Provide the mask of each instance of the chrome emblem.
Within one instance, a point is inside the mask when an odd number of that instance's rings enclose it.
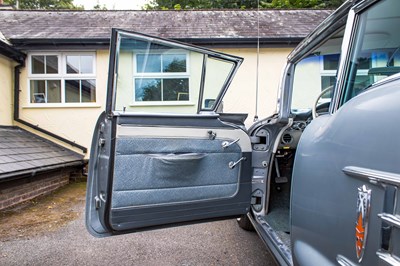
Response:
[[[371,190],[366,187],[368,186],[364,185],[358,188],[357,212],[357,217],[355,229],[356,243],[356,254],[358,259],[358,263],[362,261],[366,244],[368,228],[368,223],[370,211],[371,201]]]

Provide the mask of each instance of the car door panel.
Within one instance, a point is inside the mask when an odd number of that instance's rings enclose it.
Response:
[[[104,223],[107,228],[115,233],[144,227],[202,219],[234,216],[246,213],[249,209],[250,204],[251,176],[251,145],[247,133],[238,127],[219,121],[218,115],[196,119],[197,117],[157,115],[150,116],[132,115],[128,116],[114,116],[115,122],[114,136],[112,140],[113,152],[107,157],[110,161],[111,177],[108,187],[109,192]],[[152,120],[151,125],[144,125],[143,120]],[[190,127],[186,126],[188,120],[192,121]],[[228,147],[224,148],[223,143],[230,143]],[[229,165],[238,162],[235,168]],[[155,121],[161,121],[160,126]],[[99,187],[98,191],[104,190]]]

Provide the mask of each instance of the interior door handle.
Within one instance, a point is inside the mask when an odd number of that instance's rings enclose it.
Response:
[[[229,162],[228,166],[231,170],[232,169],[238,164],[242,161],[244,161],[248,158],[244,157],[241,157],[238,161],[234,162],[233,161]]]
[[[227,148],[232,145],[236,143],[241,139],[239,138],[231,142],[226,141],[222,142],[222,148],[225,148],[223,149]]]

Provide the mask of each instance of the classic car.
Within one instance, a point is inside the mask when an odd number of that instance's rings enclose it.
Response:
[[[86,212],[87,229],[95,236],[102,237],[177,225],[237,217],[239,225],[245,229],[255,229],[280,265],[400,265],[400,209],[398,189],[400,185],[400,142],[395,136],[400,130],[398,119],[400,106],[400,0],[354,0],[347,1],[302,41],[288,57],[279,88],[276,112],[269,117],[258,121],[246,130],[243,115],[222,113],[220,108],[225,94],[241,62],[241,58],[178,42],[117,29],[113,30],[111,39],[107,105],[103,114],[99,117],[93,137],[90,157]],[[133,106],[150,104],[160,102],[180,106],[184,113],[136,113]]]

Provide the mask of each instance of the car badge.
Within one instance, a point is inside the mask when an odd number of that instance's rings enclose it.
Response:
[[[368,229],[368,223],[370,211],[371,201],[371,190],[367,188],[368,187],[364,185],[358,188],[357,212],[357,219],[355,228],[356,244],[356,254],[358,259],[358,263],[362,261],[365,249],[367,237]]]

